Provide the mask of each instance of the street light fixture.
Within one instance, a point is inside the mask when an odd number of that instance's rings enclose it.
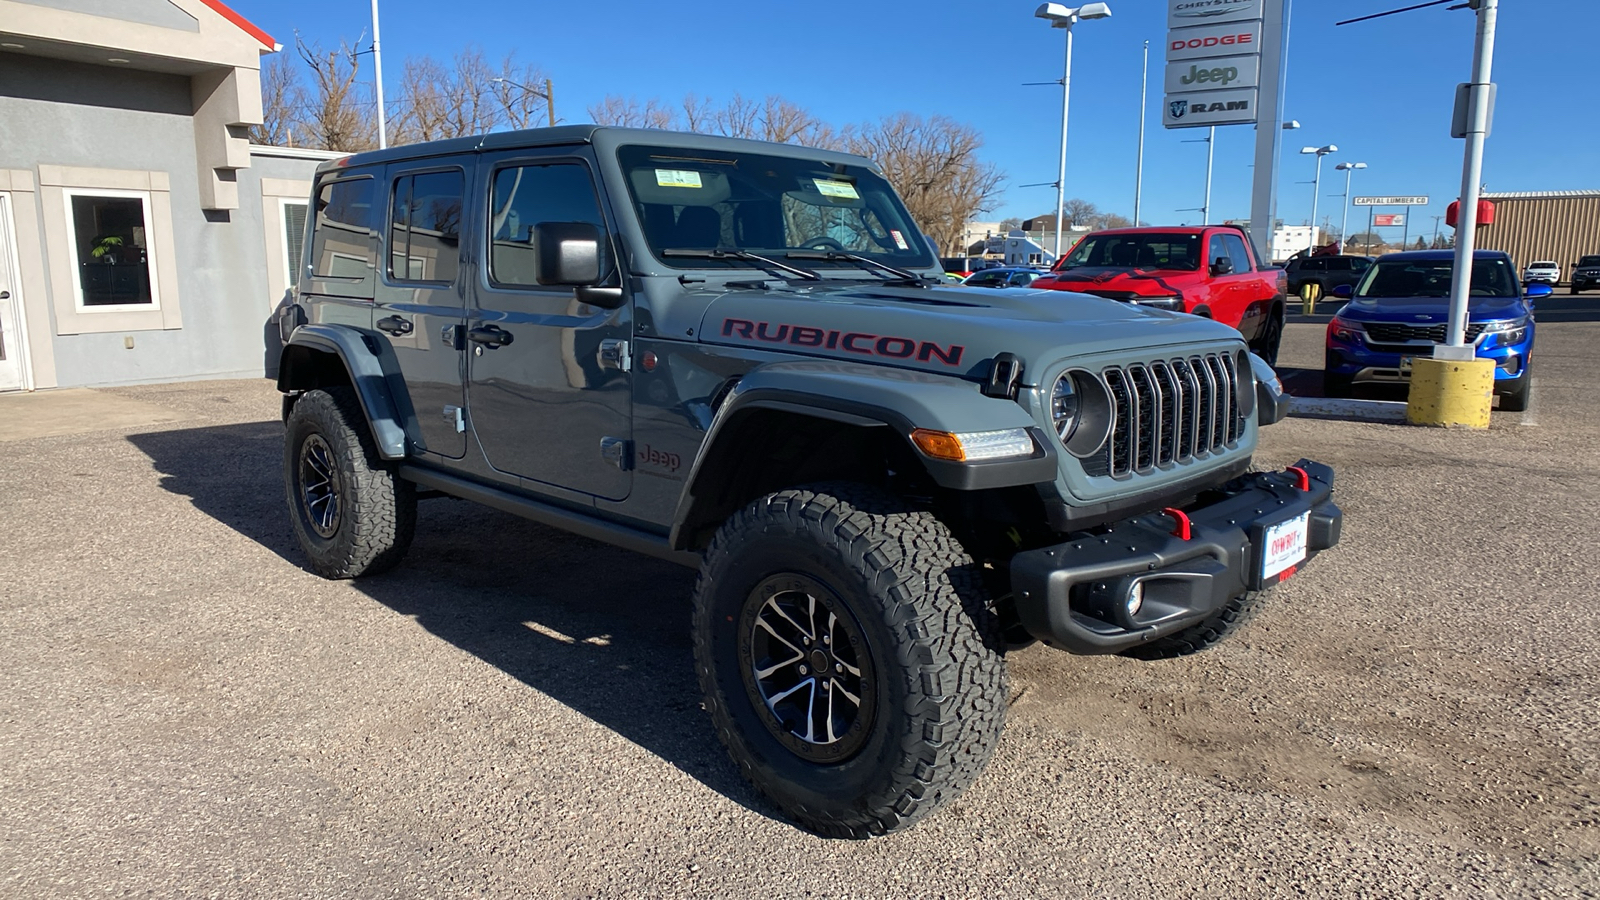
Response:
[[[490,80],[496,83],[503,83],[519,88],[524,91],[546,99],[550,127],[554,127],[556,123],[553,96],[553,84],[550,78],[545,79],[545,89],[541,91],[508,78],[500,77],[495,77]]]
[[[1367,168],[1367,164],[1363,162],[1348,163],[1344,162],[1336,165],[1336,170],[1342,170],[1346,172],[1346,184],[1343,201],[1344,207],[1341,225],[1341,245],[1349,240],[1347,228],[1350,197],[1351,177],[1354,170]]]
[[[1064,216],[1064,192],[1073,37],[1072,26],[1080,20],[1109,18],[1112,12],[1106,2],[1093,2],[1075,8],[1059,3],[1043,3],[1035,10],[1035,17],[1049,21],[1052,28],[1060,28],[1066,30],[1064,73],[1061,82],[1063,89],[1060,159],[1057,187],[1058,195],[1054,254],[1058,260],[1061,254],[1062,220]]]
[[[1301,154],[1316,154],[1316,171],[1313,184],[1313,204],[1311,214],[1311,225],[1313,237],[1311,242],[1313,251],[1317,243],[1317,231],[1316,220],[1320,187],[1320,170],[1323,156],[1339,151],[1337,146],[1332,144],[1321,147],[1302,147]]]

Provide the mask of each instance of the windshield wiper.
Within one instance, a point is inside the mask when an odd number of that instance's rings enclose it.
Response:
[[[831,251],[788,251],[784,257],[792,259],[840,260],[851,261],[864,268],[873,268],[892,275],[891,281],[902,281],[917,284],[926,284],[928,280],[915,273],[892,266],[867,257],[845,252]]]
[[[705,250],[681,248],[660,250],[661,255],[665,257],[677,257],[711,259],[736,259],[754,264],[771,272],[781,272],[807,280],[822,280],[818,273],[802,268],[788,265],[744,250],[722,248]]]

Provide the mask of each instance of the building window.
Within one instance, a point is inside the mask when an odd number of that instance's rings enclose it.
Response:
[[[148,224],[151,220],[150,195],[146,192],[116,191],[65,191],[71,238],[70,246],[79,311],[159,308],[159,289],[152,274],[155,270],[148,235]]]
[[[300,271],[302,266],[304,242],[309,203],[284,199],[281,202],[287,282],[290,289],[297,288]]]

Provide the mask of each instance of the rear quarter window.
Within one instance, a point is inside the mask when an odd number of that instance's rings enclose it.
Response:
[[[311,258],[312,292],[331,295],[370,298],[372,294],[375,243],[373,200],[376,182],[370,175],[325,180],[318,186],[313,203],[314,209]]]

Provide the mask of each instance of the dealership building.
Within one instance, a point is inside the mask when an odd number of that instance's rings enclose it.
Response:
[[[228,377],[259,377],[277,364],[276,330],[267,321],[293,282],[315,167],[336,153],[250,145],[247,131],[262,120],[260,57],[278,48],[273,39],[218,0],[0,0],[0,391]]]
[[[1561,269],[1563,282],[1580,256],[1600,254],[1600,190],[1571,190],[1563,191],[1483,193],[1482,199],[1494,202],[1494,222],[1478,229],[1478,248],[1505,251],[1511,256],[1520,272],[1533,261],[1553,260]]]

